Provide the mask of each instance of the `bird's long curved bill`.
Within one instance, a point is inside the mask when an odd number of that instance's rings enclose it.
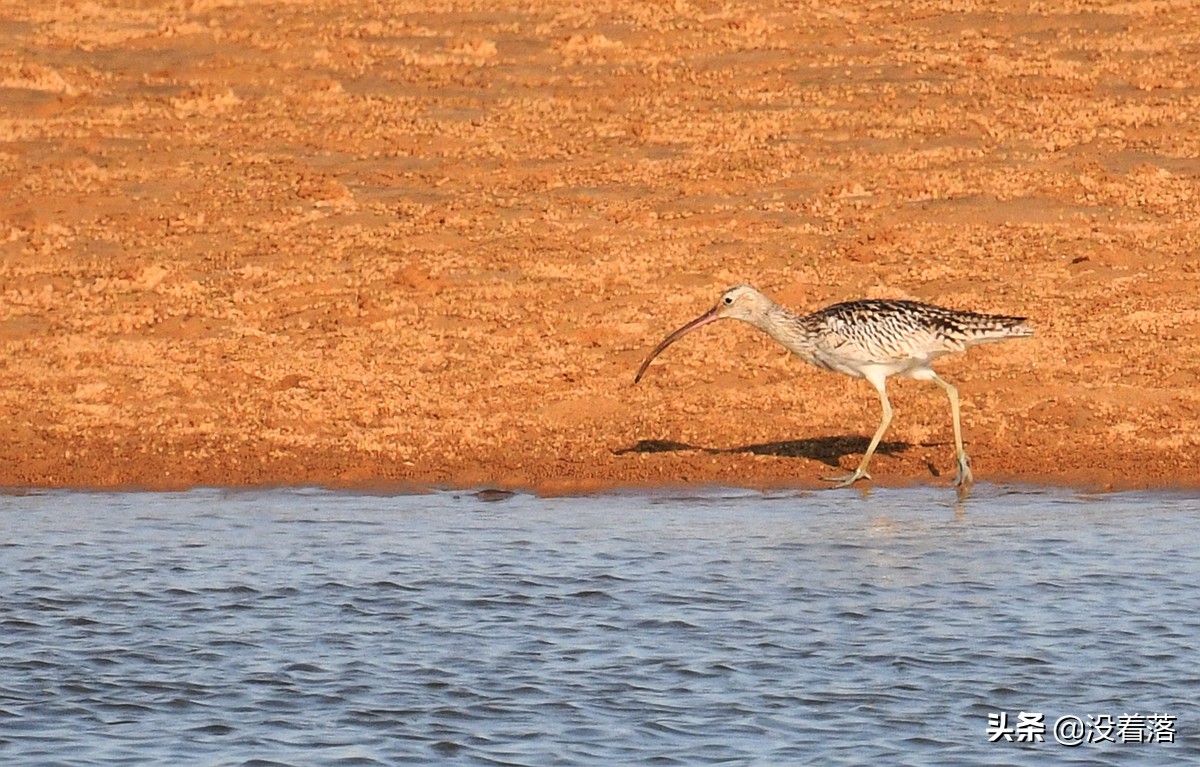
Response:
[[[636,374],[634,384],[638,383],[653,360],[670,345],[688,333],[719,318],[717,306],[710,310],[668,335],[648,356],[642,364]]]

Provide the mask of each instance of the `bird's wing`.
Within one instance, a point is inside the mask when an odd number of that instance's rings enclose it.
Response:
[[[889,302],[856,302],[831,307],[819,317],[823,332],[819,334],[816,345],[819,352],[835,356],[850,363],[865,364],[893,364],[922,358],[939,351],[937,341],[932,331],[908,312],[905,306]]]

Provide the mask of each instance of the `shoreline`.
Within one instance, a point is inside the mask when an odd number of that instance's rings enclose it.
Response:
[[[868,496],[873,489],[903,489],[928,488],[952,496],[958,491],[948,483],[948,477],[883,476],[846,488],[834,488],[814,477],[763,476],[740,480],[727,477],[699,478],[694,481],[664,480],[625,481],[593,478],[547,478],[532,482],[520,479],[475,479],[464,482],[408,479],[334,478],[287,481],[208,482],[134,481],[99,484],[80,483],[0,484],[0,492],[13,495],[41,492],[163,494],[208,490],[239,493],[315,490],[337,493],[389,496],[423,495],[433,493],[487,494],[492,493],[528,495],[545,498],[608,495],[704,492],[723,489],[765,493],[781,493],[848,492]],[[973,487],[990,487],[1057,490],[1103,495],[1136,492],[1196,495],[1200,490],[1200,481],[1157,482],[1139,478],[1125,478],[1115,481],[1092,472],[1080,472],[1072,475],[1042,475],[1004,474],[977,478]]]

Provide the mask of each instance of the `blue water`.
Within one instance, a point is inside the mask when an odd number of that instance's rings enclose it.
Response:
[[[314,491],[156,494],[49,493],[0,497],[0,763],[7,765],[302,765],[497,764],[525,765],[1150,764],[1200,759],[1200,498],[1165,494],[1080,495],[1071,492],[982,486],[962,505],[945,488],[770,494],[734,491],[544,499],[521,495],[490,502],[462,493],[383,497]],[[1132,718],[1115,742],[1060,746],[1051,730],[1058,717],[1152,716],[1143,728]],[[1044,742],[989,742],[989,718],[1004,712],[1012,725],[1020,712],[1043,714]],[[1155,721],[1162,742],[1128,743],[1136,732],[1150,738]]]

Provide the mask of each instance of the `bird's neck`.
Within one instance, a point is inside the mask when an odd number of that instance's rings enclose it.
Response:
[[[813,333],[809,331],[803,317],[778,304],[772,303],[764,312],[751,323],[766,333],[790,351],[806,359],[812,358],[812,349]]]

